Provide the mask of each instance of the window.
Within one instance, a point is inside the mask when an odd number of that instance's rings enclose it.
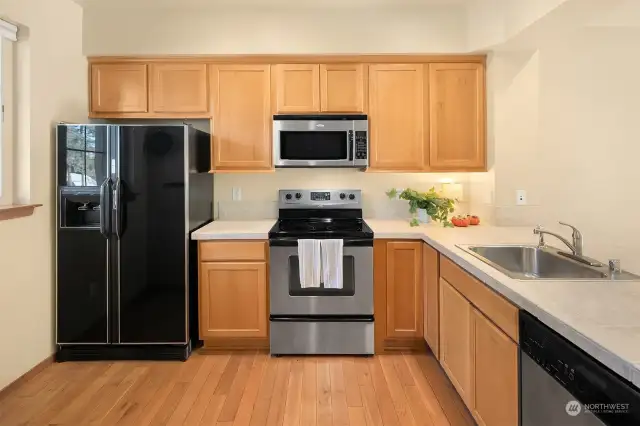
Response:
[[[12,204],[13,200],[13,152],[14,144],[12,132],[13,110],[12,106],[13,82],[13,42],[17,41],[17,26],[0,19],[0,103],[2,106],[0,124],[0,205],[5,205]]]

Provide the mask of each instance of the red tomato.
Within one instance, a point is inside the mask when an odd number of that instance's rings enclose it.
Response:
[[[470,216],[470,225],[476,226],[474,225],[479,225],[480,221],[480,218],[478,216],[472,215],[474,216]]]

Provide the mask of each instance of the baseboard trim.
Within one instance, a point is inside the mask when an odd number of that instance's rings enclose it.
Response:
[[[54,363],[54,358],[55,354],[52,354],[46,358],[28,371],[6,386],[0,390],[0,401],[1,401],[17,388],[36,376],[46,368]]]
[[[199,352],[204,353],[208,352],[231,351],[260,350],[269,350],[269,338],[217,338],[215,339],[203,339],[203,346]]]

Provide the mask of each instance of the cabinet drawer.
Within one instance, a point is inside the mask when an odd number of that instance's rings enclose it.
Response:
[[[440,269],[440,276],[446,280],[463,295],[487,317],[507,334],[510,338],[516,342],[518,341],[518,308],[488,287],[484,284],[473,277],[446,257],[441,256]]]
[[[222,241],[218,242],[200,242],[199,248],[200,254],[200,261],[261,261],[266,260],[266,253],[267,243],[264,241]]]

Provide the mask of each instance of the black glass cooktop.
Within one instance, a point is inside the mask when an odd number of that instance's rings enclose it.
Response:
[[[364,220],[351,218],[347,219],[327,218],[297,218],[295,219],[279,219],[269,233],[269,238],[282,238],[286,237],[303,238],[373,238],[373,232]]]

